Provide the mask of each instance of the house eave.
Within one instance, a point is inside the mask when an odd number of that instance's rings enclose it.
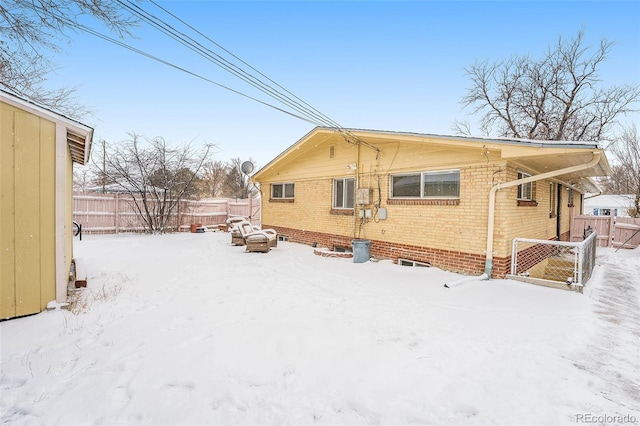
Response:
[[[259,182],[268,171],[275,168],[287,158],[297,152],[302,152],[308,143],[317,141],[318,135],[323,134],[328,136],[341,133],[344,139],[356,143],[363,141],[373,146],[386,141],[400,141],[419,143],[429,143],[447,146],[499,151],[501,158],[521,165],[529,171],[538,174],[584,162],[591,157],[593,152],[603,152],[599,143],[579,141],[544,141],[521,139],[499,138],[481,138],[462,136],[450,136],[402,132],[354,129],[338,129],[323,127],[316,127],[293,144],[254,174],[253,179]],[[599,163],[593,169],[571,176],[563,177],[568,180],[591,176],[606,176],[610,174],[611,170],[606,158],[603,154]]]

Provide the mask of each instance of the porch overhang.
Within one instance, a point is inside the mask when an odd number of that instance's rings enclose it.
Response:
[[[503,153],[503,158],[510,160],[511,162],[530,174],[535,175],[561,170],[588,163],[593,157],[594,153],[598,152],[602,153],[603,149],[570,149],[542,148],[545,152],[541,155],[522,155],[515,157],[511,157],[507,154]],[[554,176],[554,179],[560,181],[581,192],[597,193],[601,191],[598,185],[593,179],[595,177],[602,177],[610,175],[611,169],[605,155],[600,155],[599,160],[593,167],[576,171],[572,171]]]

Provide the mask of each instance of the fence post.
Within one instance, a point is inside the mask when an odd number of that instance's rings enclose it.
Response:
[[[582,286],[583,284],[583,266],[584,262],[586,245],[582,245],[578,246],[578,253],[573,255],[575,260],[575,258],[576,254],[578,258],[577,260],[578,264],[577,279],[577,284]],[[595,237],[591,237],[594,239],[591,241],[596,241],[597,236]],[[597,235],[597,234],[595,232],[593,233]]]
[[[514,237],[512,244],[512,249],[511,270],[511,275],[515,275],[517,270],[517,261],[518,251],[517,253],[518,239]]]
[[[609,228],[608,242],[607,247],[613,247],[613,243],[615,227],[615,217],[612,213],[612,215],[610,215]]]
[[[115,205],[114,220],[115,233],[118,234],[119,232],[119,195],[117,192],[114,197],[115,201]]]

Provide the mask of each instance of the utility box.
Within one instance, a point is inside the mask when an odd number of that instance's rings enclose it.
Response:
[[[359,205],[366,205],[371,204],[372,195],[371,197],[372,190],[369,188],[359,188],[357,189],[356,190],[356,204]]]

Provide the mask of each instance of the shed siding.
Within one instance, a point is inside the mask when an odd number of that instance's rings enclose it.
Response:
[[[2,172],[2,225],[1,231],[2,249],[1,285],[2,297],[0,319],[41,312],[48,302],[55,299],[54,221],[55,161],[55,124],[51,122],[3,103],[0,134],[2,138],[2,151],[0,157]]]
[[[16,289],[15,284],[15,211],[14,160],[14,110],[5,108],[5,104],[0,103],[0,318],[6,318],[14,315],[16,310],[15,297]]]

